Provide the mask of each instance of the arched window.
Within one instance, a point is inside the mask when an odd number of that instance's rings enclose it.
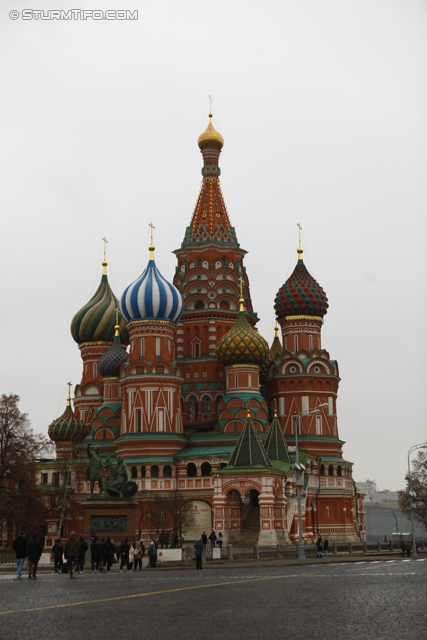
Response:
[[[86,470],[86,480],[89,481],[90,481],[90,468],[89,466]]]
[[[228,466],[227,463],[223,463],[225,462],[221,463],[220,462],[219,468],[222,469]]]
[[[137,478],[137,468],[136,466],[132,466],[131,469],[131,478],[133,479]]]
[[[189,414],[190,422],[194,422],[197,420],[198,406],[197,399],[195,396],[191,396],[188,398],[189,408]]]
[[[142,465],[141,468],[141,478],[146,478],[146,469],[145,465]]]
[[[334,474],[334,468],[332,464],[330,466],[329,464],[328,470],[328,474],[329,476],[333,476]]]
[[[203,412],[210,412],[211,410],[211,401],[210,397],[205,395],[205,396],[202,397],[202,400]]]
[[[341,465],[338,465],[337,468],[337,476],[340,477],[342,476],[342,469]]]
[[[159,476],[159,467],[156,465],[152,465],[151,468],[151,478],[158,478]]]
[[[171,465],[165,465],[163,469],[163,477],[166,478],[171,478],[172,476],[172,469]]]
[[[201,310],[205,308],[205,303],[202,301],[197,301],[194,306],[195,310]]]
[[[208,462],[203,462],[201,466],[201,475],[204,476],[210,476],[211,470],[211,464]]]
[[[325,468],[323,464],[321,464],[319,468],[319,474],[320,476],[324,476],[325,474]]]
[[[196,477],[197,475],[197,468],[195,464],[191,462],[187,464],[187,477]]]

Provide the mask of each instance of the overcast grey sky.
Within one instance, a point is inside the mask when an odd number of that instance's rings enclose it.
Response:
[[[246,265],[261,334],[271,342],[274,335],[274,297],[296,264],[296,222],[302,222],[305,263],[328,295],[330,306],[323,329],[323,347],[338,361],[342,378],[338,402],[340,436],[345,441],[344,458],[353,461],[356,480],[375,479],[380,488],[397,489],[403,487],[408,447],[426,440],[427,190],[427,3],[423,0],[389,0],[163,1],[105,0],[100,2],[2,1],[0,11],[0,165],[1,215],[0,258],[2,303],[0,393],[18,393],[35,430],[42,431],[64,411],[67,381],[80,382],[81,355],[68,330],[73,316],[92,296],[101,278],[102,236],[108,236],[109,280],[117,297],[147,263],[148,222],[156,224],[156,260],[164,276],[172,280],[176,261],[171,252],[180,246],[199,192],[202,160],[196,140],[206,126],[210,92],[214,99],[214,124],[226,139],[220,162],[225,200],[241,246],[248,251]],[[137,9],[138,20],[11,20],[8,12],[26,9]]]

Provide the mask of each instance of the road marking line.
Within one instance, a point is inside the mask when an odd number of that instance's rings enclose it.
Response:
[[[50,605],[28,609],[0,611],[0,616],[18,613],[25,613],[43,611],[93,604],[98,604],[123,600],[179,592],[216,587],[235,585],[239,584],[290,578],[303,577],[313,577],[313,574],[303,573],[305,574],[295,574],[275,576],[271,576],[258,578],[223,582],[198,585],[164,590],[118,596],[93,600],[89,600],[69,603]]]

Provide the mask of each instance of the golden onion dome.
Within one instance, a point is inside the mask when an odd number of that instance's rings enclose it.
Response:
[[[238,318],[233,328],[219,340],[216,349],[216,355],[219,361],[228,366],[239,364],[242,365],[255,365],[262,368],[264,364],[268,362],[269,356],[269,348],[268,344],[265,340],[249,323],[246,317],[243,305],[243,299],[240,299],[240,310]]]
[[[66,409],[62,415],[51,423],[48,429],[48,434],[51,440],[55,442],[71,442],[78,445],[90,432],[90,427],[88,427],[76,417],[71,407],[71,399],[68,397]]]
[[[217,132],[212,122],[212,113],[209,113],[209,123],[205,131],[199,136],[198,141],[198,145],[201,151],[205,149],[211,148],[221,151],[224,144],[224,140],[221,134]]]

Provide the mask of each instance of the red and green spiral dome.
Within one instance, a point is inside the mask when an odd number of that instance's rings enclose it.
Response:
[[[276,315],[279,320],[289,316],[310,316],[323,318],[326,314],[329,305],[326,294],[323,289],[308,271],[302,259],[302,249],[299,247],[298,252],[299,257],[298,262],[292,274],[279,290],[275,299],[275,309]]]

